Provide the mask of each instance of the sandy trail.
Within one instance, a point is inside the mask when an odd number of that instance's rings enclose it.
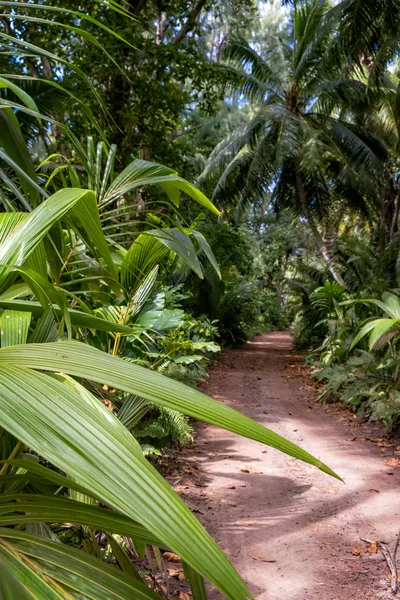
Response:
[[[400,469],[385,465],[389,456],[373,443],[353,438],[361,434],[345,421],[315,405],[315,394],[306,379],[290,378],[290,367],[302,358],[293,352],[289,332],[275,332],[258,337],[241,348],[225,352],[210,371],[210,377],[204,389],[210,395],[246,414],[300,445],[325,462],[343,477],[345,485],[323,474],[316,469],[259,444],[204,424],[199,425],[195,447],[186,451],[186,458],[195,462],[206,477],[206,488],[188,502],[213,536],[228,555],[258,600],[368,600],[392,597],[389,592],[388,569],[381,553],[369,553],[360,537],[393,543],[400,527],[399,492]],[[351,553],[356,546],[362,550],[358,557]],[[222,597],[214,590],[210,595],[213,600]]]

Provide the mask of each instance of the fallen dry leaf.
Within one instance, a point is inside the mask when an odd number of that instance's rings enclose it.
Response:
[[[182,487],[197,487],[195,482],[187,478],[183,478],[176,484]]]
[[[377,553],[377,542],[372,542],[367,548],[367,552],[372,553]]]
[[[264,562],[270,563],[274,563],[277,561],[275,560],[271,560],[261,556],[257,555],[254,555],[252,556],[253,560],[258,560]]]
[[[168,569],[168,572],[169,576],[174,577],[179,577],[183,572],[183,570],[181,569]]]
[[[245,466],[245,468],[240,470],[243,472],[254,474],[262,474],[262,471],[261,471],[254,467],[250,466]]]
[[[380,493],[378,490],[374,489],[373,490],[372,488],[368,490],[368,492],[373,493]]]
[[[179,600],[192,600],[190,595],[188,593],[180,591],[179,594]]]
[[[399,466],[400,462],[398,458],[393,458],[386,461],[385,462],[386,465],[393,467]]]
[[[362,550],[361,548],[355,547],[352,550],[352,555],[357,556],[359,556],[361,554]]]
[[[163,554],[163,558],[167,561],[177,563],[181,562],[181,561],[180,557],[176,554],[172,552],[166,552]]]

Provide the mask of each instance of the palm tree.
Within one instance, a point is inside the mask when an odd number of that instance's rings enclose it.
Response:
[[[353,59],[357,63],[367,63],[370,68],[370,77],[377,81],[384,71],[388,62],[393,58],[399,47],[400,21],[400,0],[351,0],[343,0],[332,8],[328,16],[331,20],[340,22],[339,31],[340,44]]]
[[[271,36],[260,52],[242,39],[233,40],[224,51],[228,62],[225,68],[227,83],[237,91],[240,103],[246,99],[252,104],[254,111],[247,124],[223,140],[212,152],[201,180],[217,180],[213,200],[221,203],[228,198],[240,208],[245,204],[271,193],[276,208],[291,206],[307,221],[322,255],[334,279],[344,287],[345,283],[318,226],[319,219],[344,200],[367,212],[377,194],[374,180],[378,175],[386,151],[378,137],[364,130],[353,117],[356,109],[369,101],[368,86],[346,70],[346,62],[335,44],[334,29],[325,19],[331,7],[328,1],[311,0],[297,4],[291,9],[287,39]]]
[[[326,22],[338,24],[338,42],[355,64],[369,64],[371,79],[377,80],[383,73],[387,64],[397,52],[399,46],[400,22],[400,0],[351,0],[342,0],[333,5],[326,15]],[[282,0],[282,4],[296,6],[307,0]]]

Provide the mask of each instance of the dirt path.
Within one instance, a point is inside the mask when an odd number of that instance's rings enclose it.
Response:
[[[258,600],[366,600],[390,598],[388,569],[381,553],[371,553],[361,537],[393,543],[400,526],[399,491],[400,469],[385,464],[396,448],[378,447],[370,441],[362,441],[370,429],[352,428],[347,419],[332,415],[314,404],[316,395],[306,380],[289,376],[301,358],[293,352],[289,332],[277,332],[260,336],[242,348],[226,351],[211,370],[205,389],[208,394],[230,405],[302,446],[337,471],[346,480],[343,484],[300,462],[259,444],[207,425],[199,425],[195,446],[186,452],[185,459],[196,465],[205,475],[206,487],[186,490],[186,500],[235,565]],[[211,599],[222,598],[214,590]]]

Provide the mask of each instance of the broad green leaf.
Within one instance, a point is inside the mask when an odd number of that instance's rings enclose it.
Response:
[[[113,333],[119,333],[127,335],[133,335],[136,330],[132,327],[110,321],[105,318],[98,317],[72,309],[68,309],[68,314],[71,320],[72,325],[76,327],[85,328]],[[31,313],[35,316],[42,316],[45,311],[43,307],[40,303],[34,301],[12,300],[2,300],[0,297],[0,307],[5,309],[14,310],[26,311]],[[58,305],[52,305],[52,309],[59,318],[63,317],[63,312]]]
[[[153,289],[157,279],[159,268],[157,264],[140,283],[129,302],[128,307],[118,307],[121,308],[125,308],[125,321],[118,321],[129,323],[135,315],[139,313],[148,299]]]
[[[94,195],[91,191],[72,188],[61,190],[42,203],[21,222],[15,228],[0,246],[0,290],[4,292],[4,284],[8,269],[5,265],[22,266],[53,225],[69,211],[75,204],[88,198],[94,199]]]
[[[20,344],[25,344],[27,340],[31,318],[31,314],[27,312],[5,310],[0,317],[0,335],[1,347],[5,347]]]
[[[107,535],[107,540],[111,548],[113,554],[122,571],[128,575],[135,578],[142,583],[142,579],[139,573],[131,559],[125,550],[112,535]]]
[[[21,88],[5,77],[0,76],[0,88],[5,88],[9,89],[27,106],[33,111],[40,112],[34,100]]]
[[[354,339],[350,347],[351,350],[363,337],[364,337],[371,331],[375,328],[377,319],[374,319],[374,320],[367,322],[361,329]]]
[[[7,217],[10,222],[7,229],[3,217],[1,223],[4,230],[1,235],[3,241],[0,250],[0,281],[5,289],[4,279],[7,267],[5,265],[20,267],[37,252],[41,241],[52,227],[70,210],[69,216],[85,243],[102,257],[111,275],[115,281],[115,286],[119,292],[119,286],[117,282],[118,274],[106,240],[103,234],[98,213],[95,195],[92,191],[71,188],[58,191],[28,215],[17,213],[15,217]],[[35,262],[29,265],[34,266]],[[41,272],[44,275],[42,267]]]
[[[36,172],[30,154],[23,137],[21,131],[18,121],[11,108],[5,106],[1,106],[0,111],[0,144],[3,148],[5,152],[28,176],[32,181],[36,181]],[[37,189],[29,183],[26,177],[17,172],[18,178],[26,198],[32,206],[36,206],[39,197]],[[0,104],[4,102],[0,99]]]
[[[23,296],[28,296],[31,291],[29,287],[24,283],[18,283],[13,285],[2,294],[0,296],[0,301],[4,301],[13,300],[19,297]]]
[[[34,598],[38,600],[67,600],[71,599],[84,600],[159,600],[159,596],[137,580],[127,576],[113,566],[106,563],[83,552],[49,540],[23,532],[2,528],[0,532],[0,565],[3,561],[10,568],[15,579],[23,584],[27,591],[26,598]]]
[[[147,529],[158,537],[189,564],[213,583],[230,600],[245,599],[249,594],[243,582],[225,556],[178,496],[144,457],[137,443],[125,427],[99,402],[98,407],[51,377],[20,367],[8,366],[0,357],[0,396],[1,400],[0,425],[31,448],[96,495],[101,501],[142,524]],[[49,344],[54,348],[61,344]]]
[[[0,247],[7,239],[19,226],[27,217],[29,213],[11,212],[13,213],[4,213],[0,214]],[[43,242],[39,242],[29,256],[25,262],[26,266],[34,270],[44,277],[47,277],[47,271],[46,256]],[[8,289],[12,282],[16,279],[17,275],[16,271],[17,267],[11,268],[14,265],[8,265],[10,269],[5,281],[3,283],[3,287]],[[30,289],[36,294],[39,291],[31,285]],[[25,295],[29,295],[29,289]]]
[[[214,214],[218,216],[222,213],[218,210],[215,206],[200,190],[186,180],[182,178],[178,177],[174,183],[177,188],[186,194]]]
[[[201,232],[194,230],[190,230],[197,241],[201,249],[204,253],[208,259],[218,275],[220,279],[222,278],[220,269],[218,263],[212,250],[208,242]]]
[[[22,598],[26,598],[38,600],[62,600],[68,598],[51,580],[45,580],[41,574],[36,563],[26,557],[20,556],[13,546],[8,541],[0,538],[0,565],[5,568],[5,572],[3,571],[7,583],[15,592],[19,584],[22,589],[17,594],[22,594]]]
[[[137,159],[127,166],[121,174],[117,176],[106,192],[102,200],[101,205],[105,205],[121,197],[134,189],[149,185],[161,185],[176,205],[178,203],[179,191],[183,191],[190,197],[195,200],[214,214],[219,215],[220,213],[210,200],[197,188],[182,178],[178,176],[176,172],[160,164]]]
[[[2,461],[18,468],[18,474],[6,477],[15,477],[17,480],[20,476],[19,472],[28,473],[27,477],[31,477],[36,478],[36,482],[40,479],[46,482],[50,482],[60,487],[64,487],[67,489],[73,489],[85,495],[90,494],[90,491],[85,487],[80,485],[76,482],[52,469],[50,469],[42,465],[35,461],[24,458],[19,459],[9,460]],[[4,481],[6,476],[3,476],[0,481]]]
[[[400,319],[400,302],[399,297],[389,292],[385,292],[382,296],[386,309],[386,311],[392,318],[396,319]]]
[[[390,302],[388,305],[387,303],[380,300],[374,299],[365,299],[367,300],[362,299],[364,300],[359,300],[353,301],[351,302],[366,304],[373,304],[377,306],[383,310],[386,313],[393,318],[399,318],[396,316],[396,312],[393,312]]]
[[[148,275],[156,266],[168,253],[168,249],[160,241],[153,237],[140,234],[128,250],[124,256],[121,264],[120,275],[121,283],[127,296],[130,297]]]
[[[371,351],[378,342],[382,336],[390,330],[394,325],[398,324],[398,321],[391,319],[377,319],[373,321],[374,327],[370,336],[369,341],[369,348]]]
[[[107,161],[103,173],[100,191],[98,197],[98,202],[101,202],[109,179],[112,175],[117,150],[117,146],[114,144],[112,144],[108,152]]]
[[[73,523],[88,526],[106,532],[126,536],[144,543],[152,545],[162,545],[162,541],[139,524],[128,517],[106,509],[93,506],[89,504],[55,496],[50,496],[30,494],[1,494],[0,499],[0,526],[12,525],[31,522]]]
[[[102,201],[102,205],[108,204],[109,202],[114,201],[137,188],[141,188],[147,185],[153,185],[162,183],[165,181],[173,181],[178,178],[176,172],[162,165],[142,160],[136,159],[129,164],[114,180],[107,190]]]
[[[72,336],[71,319],[67,304],[66,298],[64,294],[56,289],[48,279],[32,269],[25,267],[17,267],[12,269],[19,272],[31,288],[33,292],[38,299],[44,311],[56,305],[65,322],[69,338]]]
[[[185,577],[189,581],[191,589],[193,600],[208,600],[208,597],[203,577],[188,565],[185,563],[182,564]]]
[[[163,309],[159,315],[151,326],[152,330],[160,333],[164,333],[173,329],[183,326],[184,322],[184,311],[180,309],[175,309],[171,310],[167,309]],[[140,317],[139,318],[139,325],[140,323]]]
[[[0,213],[0,245],[2,245],[5,241],[13,232],[26,217],[28,213],[14,212],[8,213]]]
[[[34,330],[29,339],[29,343],[33,343],[54,342],[58,341],[60,337],[57,328],[54,312],[50,306],[49,308],[45,310],[41,317],[39,319]]]
[[[143,235],[151,236],[154,237],[172,251],[179,257],[202,279],[203,277],[203,272],[194,247],[190,237],[181,230],[177,228],[165,228],[163,229],[146,231]]]
[[[107,241],[103,233],[99,216],[95,194],[92,193],[86,197],[84,201],[75,204],[71,211],[71,219],[79,234],[88,246],[93,249],[98,251],[100,255],[104,260],[107,266],[109,272],[114,279],[118,281],[118,275],[116,267],[111,255]]]
[[[24,588],[22,581],[20,582],[12,575],[10,569],[4,560],[0,555],[0,598],[5,599],[3,600],[9,599],[18,598],[18,600],[32,600],[33,597],[26,588]]]
[[[122,424],[130,430],[144,417],[148,410],[148,403],[143,399],[131,394],[130,393],[125,400],[117,415]]]
[[[87,378],[98,383],[105,384],[133,394],[155,403],[188,415],[274,447],[305,462],[316,466],[323,471],[340,479],[329,467],[296,445],[247,417],[198,391],[157,373],[107,354],[87,345],[75,341],[52,344],[31,344],[0,349],[0,362],[37,369],[64,372],[77,377]]]

